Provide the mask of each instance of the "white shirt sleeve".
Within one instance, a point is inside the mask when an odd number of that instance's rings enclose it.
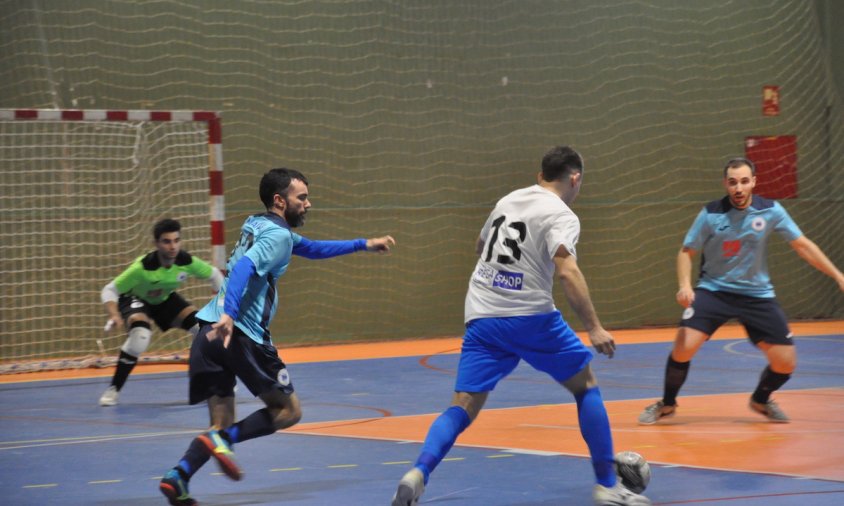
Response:
[[[211,284],[213,291],[218,292],[220,289],[224,280],[224,277],[221,271],[216,267],[212,267],[212,273],[209,279],[209,283]]]
[[[103,288],[101,292],[101,301],[104,303],[111,301],[118,302],[119,298],[119,293],[116,287],[114,280],[113,280]]]
[[[568,213],[557,217],[547,234],[547,244],[549,248],[548,254],[553,258],[560,245],[564,246],[569,253],[576,258],[577,256],[576,249],[576,245],[579,239],[580,229],[579,219],[572,213]]]

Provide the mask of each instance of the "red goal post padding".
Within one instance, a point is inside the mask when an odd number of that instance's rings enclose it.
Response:
[[[164,111],[142,110],[83,110],[71,109],[67,110],[51,109],[0,109],[0,121],[14,120],[29,121],[141,121],[164,122],[203,122],[207,124],[209,161],[210,229],[212,256],[212,264],[221,269],[225,269],[224,215],[222,133],[220,116],[217,112],[205,111]]]

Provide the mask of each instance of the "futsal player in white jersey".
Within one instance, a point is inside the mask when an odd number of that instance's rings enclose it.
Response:
[[[475,419],[498,382],[512,372],[522,359],[538,370],[546,372],[575,396],[581,433],[589,448],[596,479],[593,498],[597,505],[649,505],[649,500],[626,489],[617,481],[613,466],[613,445],[608,416],[590,363],[592,354],[565,322],[555,306],[552,294],[554,277],[561,279],[566,297],[587,331],[592,344],[598,352],[612,357],[616,348],[613,338],[602,326],[593,307],[586,282],[577,264],[576,247],[580,232],[579,220],[570,207],[579,193],[583,179],[583,160],[571,147],[558,146],[546,153],[535,185],[512,192],[498,202],[483,227],[477,242],[478,261],[471,277],[465,303],[465,333],[451,406],[432,423],[414,467],[404,475],[392,500],[392,506],[406,506],[417,504],[431,473],[443,459],[458,437]]]
[[[777,423],[787,423],[790,419],[769,396],[788,381],[796,366],[796,352],[786,317],[776,299],[767,268],[767,240],[776,231],[805,261],[837,282],[844,292],[844,276],[815,243],[805,236],[780,203],[752,194],[757,180],[753,162],[744,158],[734,158],[727,162],[723,170],[723,185],[728,195],[706,205],[699,213],[687,234],[677,258],[679,289],[676,296],[678,303],[685,308],[673,347],[666,364],[663,398],[646,407],[639,417],[639,424],[650,425],[675,414],[677,406],[676,398],[687,377],[691,360],[699,349],[722,324],[735,317],[743,324],[752,343],[764,352],[769,363],[763,371],[749,402],[750,409]],[[699,250],[702,254],[700,278],[694,290],[691,283],[692,258]]]

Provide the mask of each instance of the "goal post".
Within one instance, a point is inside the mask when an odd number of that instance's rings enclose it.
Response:
[[[103,325],[108,318],[100,299],[100,289],[138,257],[153,250],[152,226],[165,216],[181,221],[183,248],[223,270],[225,266],[222,132],[220,114],[207,111],[0,109],[0,310],[0,373],[21,372],[113,364],[126,335],[104,334]],[[190,343],[189,335],[180,329],[156,333],[142,360],[182,359]],[[211,297],[209,284],[201,280],[190,280],[179,293],[199,307]]]

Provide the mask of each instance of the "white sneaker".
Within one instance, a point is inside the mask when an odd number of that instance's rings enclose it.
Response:
[[[417,505],[425,487],[424,482],[424,478],[421,471],[415,467],[404,475],[399,484],[396,492],[393,497],[391,506],[410,506]]]
[[[596,506],[649,506],[653,503],[647,497],[634,493],[618,482],[614,487],[610,488],[605,487],[599,484],[596,484],[593,491],[593,499]]]
[[[113,386],[109,386],[107,390],[103,393],[99,400],[99,406],[113,406],[118,404],[119,391]]]

